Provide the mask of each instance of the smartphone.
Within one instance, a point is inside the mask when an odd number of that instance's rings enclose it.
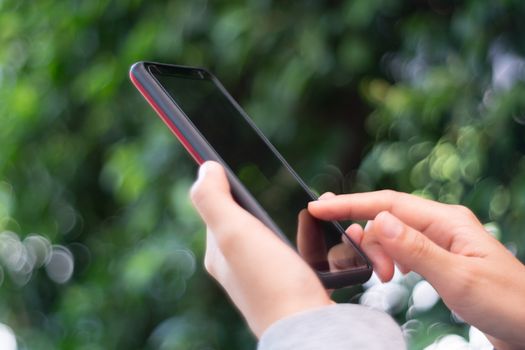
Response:
[[[306,209],[309,202],[317,198],[313,193],[215,77],[205,69],[148,62],[137,62],[130,68],[130,78],[133,83],[198,164],[211,159],[220,163],[225,167],[233,196],[238,203],[294,248],[314,270],[327,288],[339,288],[364,282],[370,278],[373,269],[367,257],[346,234],[338,222],[321,221],[312,217]],[[272,252],[268,252],[268,258],[271,259]],[[250,234],[248,227],[245,234]]]

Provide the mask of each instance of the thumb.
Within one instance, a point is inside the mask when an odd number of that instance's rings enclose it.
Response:
[[[384,211],[376,216],[371,229],[375,232],[378,240],[386,253],[398,264],[406,269],[414,271],[421,275],[437,288],[444,285],[450,277],[451,268],[454,264],[454,255],[437,245],[426,236],[420,232],[405,224],[396,217],[388,212]]]
[[[197,181],[193,185],[190,192],[191,199],[195,207],[205,222],[212,230],[226,219],[230,217],[240,210],[234,201],[230,192],[230,186],[224,170],[220,164],[212,161],[207,161],[201,165]]]

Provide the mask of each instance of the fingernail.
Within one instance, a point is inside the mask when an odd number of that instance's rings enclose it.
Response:
[[[370,221],[367,221],[366,226],[365,224],[364,231],[366,232],[370,231],[373,225],[373,221],[372,220],[368,220]]]
[[[379,214],[378,218],[380,222],[381,232],[385,237],[390,238],[394,238],[400,235],[403,231],[404,226],[402,222],[394,216],[387,212],[382,212],[384,213]]]
[[[335,194],[330,192],[327,192],[323,194],[317,199],[320,200],[324,200],[335,197],[336,196]]]

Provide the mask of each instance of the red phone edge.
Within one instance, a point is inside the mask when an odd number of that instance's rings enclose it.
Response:
[[[133,74],[130,70],[129,74],[131,81],[152,107],[163,121],[182,144],[184,147],[190,154],[199,165],[205,161],[192,146],[191,144],[182,133],[175,125],[171,120],[157,104]]]

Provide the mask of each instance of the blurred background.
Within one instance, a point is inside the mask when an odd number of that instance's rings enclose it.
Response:
[[[144,1],[136,0],[49,1],[0,0],[0,348],[10,349],[251,349],[256,341],[218,286],[203,272],[204,228],[188,201],[188,191],[196,172],[196,165],[129,82],[128,70],[133,61],[148,60],[206,67],[215,73],[311,187],[317,191],[354,192],[390,188],[472,208],[489,230],[523,260],[525,256],[525,30],[525,3],[521,0],[484,1],[408,0],[307,0],[303,1],[239,0]],[[338,292],[336,299],[364,303],[390,312],[403,328],[412,349],[484,348],[479,332],[448,311],[431,286],[416,275],[399,276],[384,286],[373,279],[364,286]]]

